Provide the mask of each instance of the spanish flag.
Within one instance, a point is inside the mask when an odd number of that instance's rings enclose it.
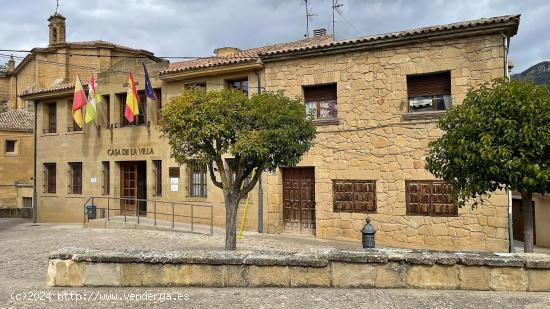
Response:
[[[83,124],[83,118],[82,109],[86,104],[87,103],[86,98],[80,79],[78,75],[77,76],[75,84],[75,89],[73,99],[72,112],[75,123],[81,128],[82,128]]]
[[[134,117],[139,114],[139,101],[137,92],[136,87],[132,73],[129,73],[128,86],[126,101],[125,111],[124,113],[125,117],[130,123],[134,122]]]

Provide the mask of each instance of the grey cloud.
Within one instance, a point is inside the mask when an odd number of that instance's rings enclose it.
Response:
[[[67,17],[68,41],[80,41],[101,39],[128,46],[150,50],[160,56],[210,56],[215,48],[223,46],[233,46],[245,48],[303,38],[305,31],[305,9],[299,0],[183,0],[127,0],[123,1],[101,0],[61,0],[60,12]],[[340,8],[343,18],[337,13],[336,34],[338,39],[403,30],[412,28],[499,15],[521,13],[522,19],[518,35],[512,40],[510,56],[516,64],[516,73],[539,61],[550,59],[550,37],[547,32],[550,27],[550,0],[464,0],[460,1],[426,0],[407,1],[403,0],[339,0],[345,5]],[[47,45],[47,18],[54,11],[55,0],[2,0],[3,17],[0,21],[0,48],[26,49]],[[330,27],[331,0],[310,0],[314,14],[310,29]]]

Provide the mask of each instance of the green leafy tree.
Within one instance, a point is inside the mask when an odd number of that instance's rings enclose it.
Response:
[[[233,89],[227,89],[206,91],[199,88],[192,88],[183,92],[162,109],[162,120],[161,131],[168,140],[171,147],[171,154],[179,164],[189,164],[194,162],[207,166],[212,183],[223,191],[226,214],[226,231],[225,250],[236,250],[236,216],[240,200],[253,189],[264,171],[274,171],[280,166],[293,166],[297,164],[305,152],[311,147],[315,134],[315,128],[311,120],[307,119],[304,107],[300,101],[291,99],[280,92],[274,93],[266,92],[249,98],[240,91]],[[229,164],[224,158],[228,156],[235,158]],[[254,173],[250,183],[245,183],[245,179]]]
[[[521,193],[524,218],[524,252],[533,252],[533,236],[532,197],[533,193],[546,194],[550,188],[550,97],[545,87],[523,82],[498,79],[475,90],[470,90],[462,104],[453,107],[438,123],[444,133],[442,137],[430,143],[430,147],[427,157],[427,169],[433,174],[451,185],[453,194],[461,207],[470,199],[473,208],[481,205],[490,193],[500,189],[515,190]]]

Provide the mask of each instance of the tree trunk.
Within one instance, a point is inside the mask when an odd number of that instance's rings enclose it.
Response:
[[[524,252],[529,253],[533,252],[533,223],[534,217],[533,219],[532,198],[532,193],[528,192],[526,193],[522,192],[522,209],[524,221]]]
[[[236,221],[237,211],[239,203],[238,194],[233,194],[229,192],[224,192],[224,196],[226,212],[226,222],[225,226],[226,230],[225,247],[225,251],[236,251]]]

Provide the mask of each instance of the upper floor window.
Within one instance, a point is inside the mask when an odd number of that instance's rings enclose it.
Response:
[[[198,163],[187,164],[188,176],[188,180],[189,184],[188,186],[189,192],[189,196],[194,197],[207,197],[207,173],[206,166],[197,164]]]
[[[139,114],[134,117],[134,121],[131,123],[127,120],[124,114],[125,109],[126,105],[126,101],[127,93],[122,93],[117,95],[119,101],[120,111],[120,125],[121,127],[137,125],[145,125],[147,120],[146,114],[147,112],[147,102],[146,97],[144,91],[138,91],[138,98]]]
[[[337,84],[329,84],[331,85],[308,86],[303,88],[306,112],[314,118],[312,119],[333,119],[337,118]]]
[[[333,180],[333,211],[336,212],[363,213],[372,213],[376,212],[376,180]]]
[[[73,100],[69,100],[68,103],[68,119],[69,119],[68,123],[71,123],[71,125],[67,127],[67,132],[73,132],[82,131],[82,128],[80,127],[79,126],[74,119],[72,112]],[[84,115],[84,111],[82,111],[83,117]]]
[[[227,81],[227,84],[229,88],[232,88],[237,89],[243,91],[244,94],[248,96],[248,79],[239,79],[237,80],[233,80]]]
[[[406,214],[409,215],[436,216],[456,216],[458,213],[458,206],[454,201],[450,193],[450,187],[445,182],[432,180],[405,180],[406,202]]]
[[[110,95],[106,94],[108,95],[102,95],[101,97],[101,101],[103,113],[106,119],[107,126],[111,124],[111,120],[110,113],[111,115],[110,106]]]
[[[110,193],[110,162],[108,161],[103,161],[102,164],[102,194],[105,195],[109,195]]]
[[[44,163],[44,192],[47,193],[56,193],[56,163]]]
[[[8,154],[15,154],[16,152],[16,146],[17,142],[14,140],[6,140],[5,143],[5,153]]]
[[[45,104],[45,121],[44,126],[43,133],[56,133],[57,131],[57,104],[55,103],[48,103],[50,104]]]
[[[411,75],[407,76],[408,108],[408,112],[422,112],[439,111],[448,109],[452,105],[451,88],[451,76],[450,72],[440,72],[442,73],[437,73],[417,75]]]
[[[157,111],[156,115],[157,115],[156,123],[159,123],[161,119],[162,100],[162,96],[161,89],[157,89],[159,88],[155,89],[154,90],[156,101],[157,107]]]
[[[82,194],[82,162],[70,162],[69,165],[69,194]]]

